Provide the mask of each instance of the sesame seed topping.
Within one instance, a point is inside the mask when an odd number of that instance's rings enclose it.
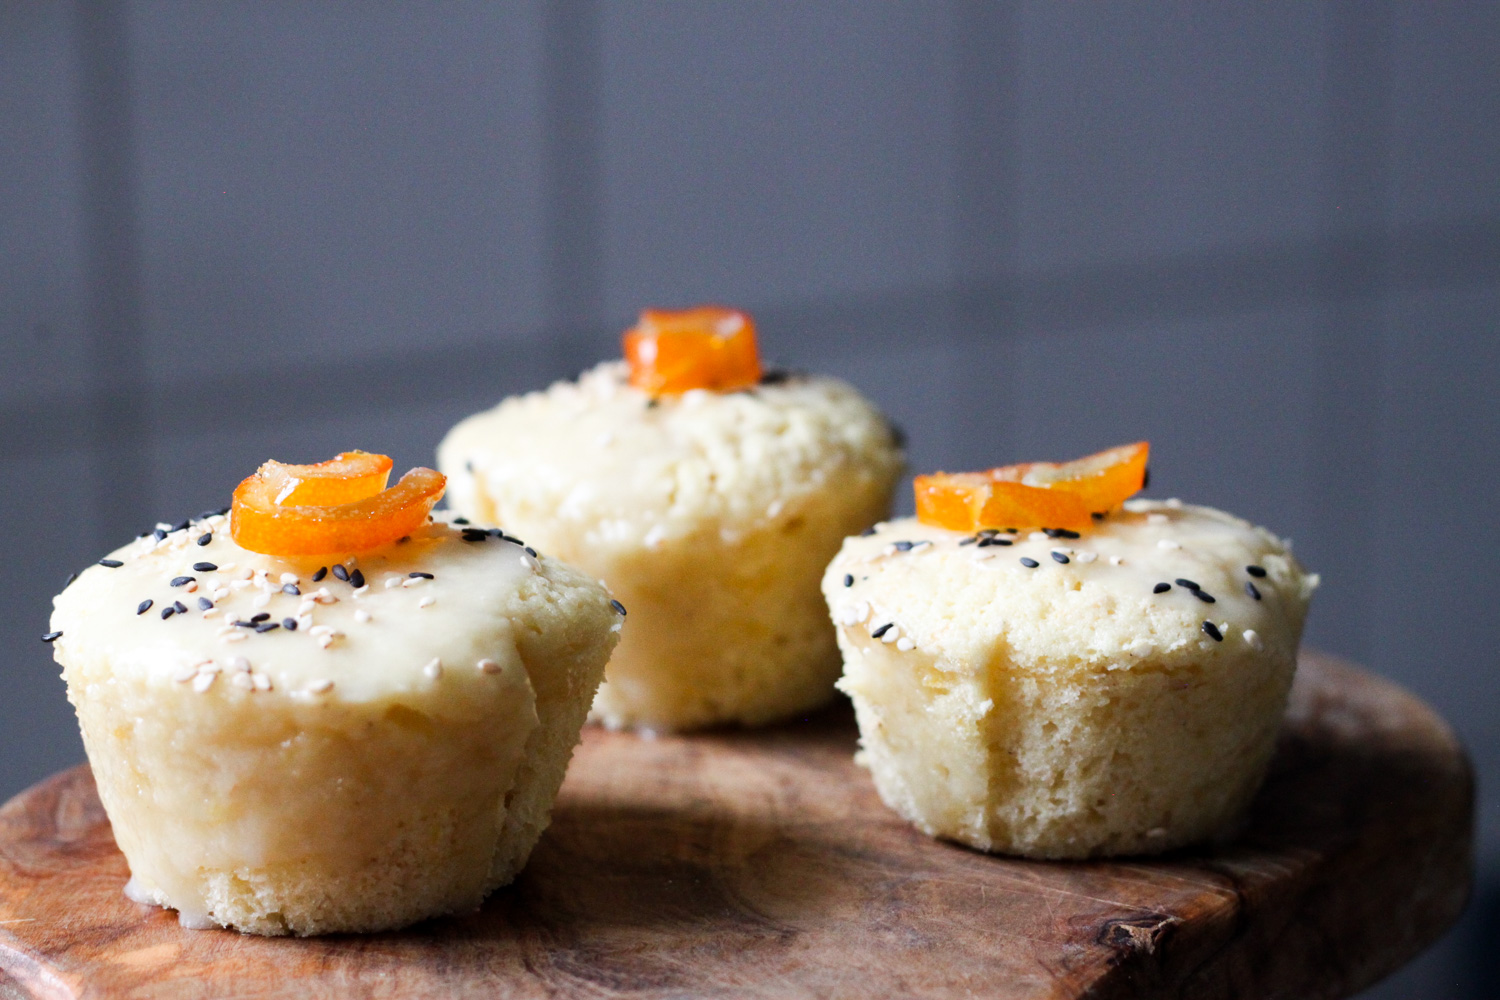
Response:
[[[461,536],[463,541],[472,543],[483,542],[487,540],[489,536],[488,532],[477,529],[467,529],[462,532]]]
[[[1069,556],[1060,551],[1054,550],[1050,554],[1052,559],[1061,564],[1068,564],[1070,561]]]
[[[866,537],[873,536],[876,532],[876,526],[871,526],[860,533],[860,537]]]
[[[912,541],[902,540],[893,543],[896,550],[904,552],[910,551],[913,547]]]
[[[64,589],[65,589],[78,579],[78,572],[71,572],[64,584]]]
[[[108,568],[119,568],[123,566],[123,561],[112,559],[100,559],[98,565]]]
[[[315,583],[319,582],[325,578],[328,573],[328,567],[322,566],[317,569],[311,577],[311,581]]]
[[[196,693],[202,694],[206,692],[213,684],[217,678],[218,673],[205,673],[201,672],[196,674],[192,681],[192,690]]]
[[[292,596],[301,596],[301,591],[295,583],[286,583],[281,587],[282,592]]]
[[[460,525],[467,525],[471,522],[465,517],[460,516],[452,519],[452,523]]]
[[[197,600],[197,604],[200,610],[206,611],[212,609],[214,606],[213,601],[206,597],[199,597]]]
[[[625,616],[628,613],[625,607],[618,599],[611,599],[610,604],[613,609],[621,616]]]
[[[894,626],[894,623],[887,623],[880,626],[871,633],[871,638],[880,639]]]
[[[204,561],[195,563],[192,568],[196,572],[212,572],[218,569],[217,564],[210,562]]]
[[[484,673],[491,674],[498,673],[502,669],[500,664],[496,660],[488,658],[483,658],[478,661],[476,665],[477,669]]]
[[[1264,642],[1255,630],[1251,629],[1246,629],[1243,633],[1243,637],[1245,642],[1258,652],[1265,650]]]
[[[165,620],[173,616],[176,612],[175,606],[167,606],[162,609],[160,615],[161,619]]]
[[[427,572],[417,571],[413,571],[408,574],[408,578],[418,579],[417,578],[430,580],[434,579],[434,575]]]
[[[1258,565],[1247,565],[1245,568],[1246,572],[1253,577],[1260,578],[1266,577],[1267,571],[1262,567]]]
[[[845,574],[843,578],[843,585],[847,588],[852,587],[854,583],[854,578],[852,574]]]
[[[435,680],[441,676],[442,672],[442,664],[440,658],[434,658],[423,666],[422,671],[428,678]]]
[[[342,564],[333,564],[331,570],[336,579],[342,582],[348,582],[350,578],[348,571]]]
[[[234,674],[229,681],[235,686],[248,691],[254,689],[255,683],[253,678],[249,672],[240,672]]]
[[[1021,557],[1020,561],[1022,565],[1028,568],[1037,568],[1040,564],[1035,560],[1028,557]]]
[[[1013,545],[1013,540],[1006,538],[1002,538],[991,536],[983,539],[979,541],[978,546],[980,548],[995,546],[1009,546]]]
[[[1201,589],[1199,584],[1191,580],[1183,578],[1177,578],[1174,582],[1179,586],[1183,587],[1190,590],[1196,591]]]
[[[262,612],[254,615],[249,621],[253,624],[263,622],[267,620],[271,617],[269,613]]]
[[[189,583],[194,582],[195,578],[191,576],[179,576],[172,579],[170,582],[170,587],[179,587]]]
[[[430,595],[429,595],[422,598],[419,602],[418,607],[421,608],[425,608],[431,606],[436,603],[436,598]]]
[[[306,685],[305,690],[313,694],[323,694],[333,689],[334,681],[325,678],[313,680]]]
[[[296,631],[298,627],[298,623],[296,619],[289,617],[283,619],[281,623],[282,627],[289,631]]]
[[[1247,580],[1244,585],[1245,591],[1252,599],[1258,601],[1263,598],[1259,590],[1252,581]]]
[[[1168,539],[1164,538],[1157,541],[1157,547],[1166,550],[1177,550],[1181,548],[1181,544],[1172,539]]]
[[[1172,584],[1165,582],[1158,582],[1153,588],[1153,594],[1160,594],[1168,592],[1172,589]]]
[[[159,542],[165,539],[167,535],[167,531],[159,526],[150,533],[155,540]]]
[[[1189,591],[1202,602],[1211,604],[1216,603],[1216,599],[1210,594],[1200,589]]]
[[[1223,635],[1218,627],[1211,621],[1206,620],[1201,623],[1202,631],[1215,641],[1218,642],[1223,642]]]
[[[178,670],[171,675],[172,681],[176,683],[186,683],[194,679],[198,674],[198,669],[192,665]]]
[[[1076,539],[1081,537],[1078,532],[1062,528],[1044,528],[1043,533],[1048,537],[1054,539]]]
[[[264,622],[254,626],[254,630],[258,633],[265,633],[280,628],[280,624],[275,622]]]
[[[137,607],[136,615],[142,615],[153,606],[154,601],[149,598],[140,602]]]
[[[211,532],[207,532],[196,538],[196,544],[199,546],[208,546],[212,541],[213,536]]]
[[[63,633],[60,631],[51,631],[41,635],[41,641],[48,643],[55,642]]]
[[[916,645],[914,641],[908,637],[903,636],[896,642],[896,646],[899,651],[907,652],[913,650]]]
[[[363,609],[355,610],[354,618],[357,622],[366,623],[370,622],[372,620],[372,616],[370,612]]]
[[[359,589],[365,587],[365,578],[362,572],[358,569],[354,569],[350,574],[349,581],[354,588]]]

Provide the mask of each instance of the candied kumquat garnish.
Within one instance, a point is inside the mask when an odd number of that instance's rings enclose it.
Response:
[[[1113,510],[1144,486],[1150,447],[1146,441],[1106,450],[1068,463],[1027,463],[996,468],[981,472],[917,476],[914,484],[918,519],[926,524],[962,531],[996,527],[1085,529],[1092,525],[1092,514]]]
[[[297,465],[268,461],[256,473],[275,488],[275,502],[280,505],[328,505],[344,503],[375,495],[385,489],[394,463],[389,457],[358,451],[340,453],[336,458],[317,464]]]
[[[643,310],[636,326],[623,335],[624,354],[630,366],[629,384],[652,395],[679,394],[694,389],[729,391],[758,384],[761,374],[753,321],[745,312],[714,306],[702,306],[685,310]]]
[[[231,512],[231,534],[237,544],[252,551],[281,556],[323,555],[363,551],[392,543],[421,527],[444,492],[447,477],[430,469],[418,468],[408,471],[394,487],[384,488],[391,466],[390,458],[354,451],[317,465],[299,466],[270,462],[239,484],[234,493]]]

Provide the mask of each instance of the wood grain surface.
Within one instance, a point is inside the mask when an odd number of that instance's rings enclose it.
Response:
[[[179,929],[173,914],[129,902],[121,893],[127,874],[85,766],[57,775],[0,807],[0,989],[33,997],[901,997],[1335,997],[1348,995],[1398,967],[1451,924],[1467,899],[1471,863],[1472,777],[1465,755],[1444,723],[1420,701],[1389,683],[1316,654],[1305,654],[1278,756],[1246,830],[1228,844],[1154,858],[1092,863],[1041,863],[998,858],[929,840],[887,811],[852,757],[856,733],[846,705],[783,729],[648,740],[590,729],[576,755],[549,830],[520,879],[473,914],[428,922],[400,933],[298,940]]]

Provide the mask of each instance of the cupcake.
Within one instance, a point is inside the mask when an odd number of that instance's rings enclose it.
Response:
[[[845,661],[840,686],[854,700],[861,736],[861,757],[885,803],[926,833],[988,851],[1039,858],[1071,858],[1156,852],[1232,833],[1264,776],[1293,677],[1300,634],[1316,576],[1305,573],[1276,536],[1220,511],[1169,501],[1122,501],[1144,483],[1146,446],[1141,443],[1065,465],[1034,464],[954,476],[917,477],[918,517],[894,521],[846,541],[822,581]]]
[[[450,477],[450,504],[476,522],[505,526],[603,580],[629,609],[631,625],[609,664],[592,716],[608,726],[674,731],[729,722],[753,726],[805,712],[832,697],[840,661],[817,587],[822,571],[844,537],[885,517],[903,459],[892,425],[854,389],[835,379],[760,369],[750,317],[730,310],[704,308],[675,313],[648,311],[625,337],[627,362],[605,362],[574,381],[511,399],[454,427],[438,449],[438,467]]]
[[[623,618],[594,579],[507,538],[429,517],[444,483],[432,470],[415,470],[383,492],[390,459],[351,452],[319,467],[268,464],[236,490],[234,508],[159,527],[85,570],[56,598],[49,638],[75,707],[99,794],[131,871],[131,898],[175,909],[187,927],[222,926],[268,935],[382,930],[473,907],[519,872],[541,832]]]

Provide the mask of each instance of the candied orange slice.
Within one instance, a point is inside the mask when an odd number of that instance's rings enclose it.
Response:
[[[918,519],[926,524],[963,531],[994,527],[1083,529],[1093,524],[1091,514],[1114,509],[1144,486],[1149,447],[1147,441],[1112,448],[1068,463],[1029,463],[1000,467],[977,473],[939,473],[916,477],[914,484]]]
[[[358,451],[340,453],[335,459],[308,465],[297,465],[268,461],[256,473],[273,486],[277,505],[328,505],[344,503],[375,495],[385,489],[394,463],[389,457]]]
[[[702,306],[684,310],[643,310],[636,326],[623,335],[624,354],[629,364],[631,385],[652,395],[679,394],[694,389],[729,391],[755,385],[761,377],[753,320],[744,312],[716,306]]]
[[[251,551],[284,556],[323,555],[363,551],[392,543],[421,527],[444,492],[447,477],[431,469],[417,468],[407,472],[394,487],[383,489],[391,466],[390,458],[355,451],[318,465],[292,466],[271,462],[241,482],[234,492],[231,513],[231,534],[237,544]],[[285,502],[313,498],[314,502]]]

